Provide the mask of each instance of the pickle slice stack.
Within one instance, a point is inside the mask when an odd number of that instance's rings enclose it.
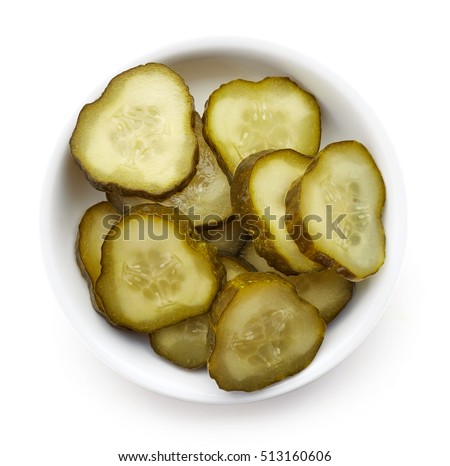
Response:
[[[270,266],[264,258],[258,255],[254,247],[253,242],[249,241],[240,253],[240,257],[260,272],[272,272],[277,274],[284,278],[294,285],[299,296],[312,304],[317,308],[322,319],[327,323],[333,320],[345,307],[352,297],[355,285],[355,283],[346,279],[341,275],[337,274],[333,269],[325,269],[317,272],[301,273],[297,275],[286,275],[274,268]]]
[[[95,285],[101,272],[101,250],[103,241],[113,224],[120,219],[120,215],[117,210],[108,202],[101,202],[89,208],[83,216],[80,222],[76,242],[76,252],[77,262],[80,269],[88,284],[93,306],[100,314],[104,315],[103,307],[100,299],[95,292]]]
[[[230,186],[227,178],[220,168],[212,151],[203,138],[201,117],[195,112],[195,133],[197,137],[199,156],[195,174],[187,186],[180,191],[176,192],[160,202],[163,205],[179,208],[182,213],[190,218],[196,227],[202,227],[212,220],[225,221],[232,213],[230,197]],[[107,193],[108,200],[120,211],[125,211],[131,207],[150,201],[138,196],[124,196],[118,193]]]
[[[106,192],[107,200],[90,207],[80,221],[76,243],[76,259],[89,287],[92,305],[110,325],[149,335],[149,348],[172,364],[187,369],[206,368],[221,390],[247,392],[259,390],[299,373],[311,363],[323,343],[327,326],[350,302],[356,282],[375,274],[385,261],[385,238],[382,216],[386,193],[382,175],[367,148],[357,141],[340,141],[320,150],[321,116],[317,99],[288,77],[268,77],[257,82],[238,79],[224,84],[210,94],[202,117],[195,112],[193,99],[183,78],[164,64],[150,63],[125,71],[112,79],[100,97],[82,108],[70,142],[71,154],[94,188]]]
[[[312,159],[288,148],[283,150],[267,151],[251,155],[241,162],[236,170],[231,187],[231,197],[234,209],[240,214],[242,219],[250,219],[244,224],[249,224],[248,228],[253,239],[254,246],[258,254],[266,259],[269,264],[285,274],[292,274],[319,270],[323,267],[302,254],[287,231],[285,225],[285,197],[293,181],[302,176]]]
[[[209,313],[187,319],[174,325],[160,329],[150,334],[150,344],[156,353],[175,364],[188,369],[196,369],[206,365],[209,354],[208,343]],[[246,265],[243,261],[236,258],[225,256],[220,256],[220,262],[225,266],[226,272],[227,280],[231,280],[240,274],[248,272],[252,270],[250,266]]]

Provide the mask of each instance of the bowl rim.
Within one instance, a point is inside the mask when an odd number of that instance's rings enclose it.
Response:
[[[367,337],[380,319],[390,300],[399,280],[405,251],[407,226],[406,199],[403,177],[395,151],[386,132],[374,112],[360,95],[340,77],[322,64],[298,51],[276,43],[252,38],[232,36],[212,36],[180,41],[162,46],[149,51],[147,55],[152,57],[152,61],[172,61],[180,57],[190,57],[230,55],[252,55],[266,60],[270,58],[287,63],[298,63],[329,81],[333,80],[333,86],[363,112],[380,141],[385,153],[389,154],[389,167],[391,182],[395,184],[395,196],[389,201],[395,212],[396,226],[393,237],[389,237],[389,241],[396,245],[395,260],[390,259],[389,272],[385,278],[389,285],[383,292],[379,312],[370,316],[337,357],[329,358],[321,370],[313,373],[305,378],[302,383],[296,383],[292,377],[264,391],[233,395],[220,393],[221,396],[208,398],[188,391],[184,392],[165,386],[150,386],[142,381],[137,371],[124,361],[112,359],[110,353],[97,341],[84,331],[82,320],[67,311],[65,285],[57,263],[57,257],[52,251],[52,235],[48,234],[52,219],[52,213],[48,206],[53,196],[53,188],[56,182],[62,157],[62,148],[67,146],[67,136],[73,128],[75,118],[70,120],[65,129],[57,140],[45,174],[41,192],[40,213],[40,226],[41,250],[49,282],[60,306],[81,340],[95,355],[116,372],[134,383],[159,394],[186,401],[214,404],[237,404],[263,400],[290,392],[308,384],[335,368],[351,354]],[[136,59],[128,67],[136,66],[142,60]]]

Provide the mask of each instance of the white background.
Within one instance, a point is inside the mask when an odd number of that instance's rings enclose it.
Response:
[[[449,222],[447,201],[449,144],[449,45],[448,18],[443,1],[414,2],[306,1],[132,1],[57,1],[19,1],[0,8],[1,69],[0,102],[1,134],[0,157],[3,210],[0,233],[1,265],[1,308],[0,463],[7,465],[115,465],[118,452],[179,451],[213,451],[258,453],[262,450],[331,450],[333,465],[382,465],[449,464],[448,434],[449,400],[449,315],[447,266],[450,260],[447,244]],[[209,406],[178,401],[148,392],[115,374],[88,351],[71,328],[48,283],[42,261],[39,240],[39,203],[45,170],[59,134],[92,89],[133,60],[150,54],[153,49],[184,39],[215,35],[236,35],[273,41],[296,49],[332,69],[360,93],[382,121],[397,152],[404,175],[409,205],[408,241],[403,273],[392,299],[377,327],[360,347],[336,369],[302,389],[275,399],[241,406]]]

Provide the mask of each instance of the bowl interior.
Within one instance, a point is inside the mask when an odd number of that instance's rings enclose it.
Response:
[[[387,190],[387,200],[384,216],[387,239],[387,260],[380,272],[363,283],[358,284],[354,298],[338,318],[329,325],[324,343],[312,364],[296,376],[255,393],[227,393],[219,390],[205,370],[191,372],[173,366],[154,354],[149,346],[147,337],[117,330],[108,325],[92,308],[86,283],[79,272],[75,259],[74,248],[78,224],[84,212],[91,205],[106,198],[104,194],[93,189],[70,157],[68,142],[76,120],[76,115],[69,123],[57,146],[49,167],[42,202],[41,226],[43,251],[51,283],[65,313],[86,344],[106,363],[122,375],[150,390],[185,400],[216,403],[241,403],[273,397],[300,387],[322,375],[342,361],[363,341],[383,312],[396,281],[402,260],[405,235],[405,206],[401,177],[393,150],[381,126],[368,106],[340,79],[327,69],[295,52],[269,44],[251,42],[213,41],[207,45],[196,43],[187,43],[161,51],[145,58],[140,62],[159,61],[170,66],[184,77],[195,99],[197,111],[202,112],[209,94],[223,83],[236,78],[257,80],[267,76],[289,76],[318,98],[322,114],[322,148],[330,142],[348,139],[357,139],[368,147],[382,172]],[[103,89],[98,87],[85,101],[92,100],[98,97]],[[123,67],[128,68],[139,64],[135,62]]]

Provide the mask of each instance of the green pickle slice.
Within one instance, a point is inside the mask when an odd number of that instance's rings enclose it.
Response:
[[[208,354],[207,338],[209,322],[209,314],[202,315],[190,318],[171,326],[160,329],[150,334],[150,343],[154,351],[161,356],[179,366],[189,369],[196,369],[206,365]]]
[[[103,303],[105,313],[114,324],[140,332],[148,333],[191,317],[202,314],[208,311],[216,294],[225,279],[225,270],[218,257],[216,248],[199,239],[191,223],[185,219],[180,221],[173,209],[156,204],[145,204],[134,208],[112,227],[102,246],[101,273],[94,288]]]
[[[96,294],[94,288],[101,271],[101,250],[104,239],[113,225],[120,219],[120,215],[117,210],[109,202],[103,201],[89,208],[85,213],[80,222],[76,242],[76,257],[78,265],[82,273],[88,284],[92,303],[94,308],[103,315],[104,313],[100,299]]]
[[[193,118],[194,104],[188,88],[181,77],[165,65],[154,63],[149,63],[128,70],[113,78],[99,99],[84,106],[79,115],[76,126],[70,141],[72,155],[89,180],[96,189],[160,200],[185,186],[194,174],[198,156],[197,140],[193,128]]]
[[[202,227],[212,220],[223,222],[232,214],[230,198],[230,183],[218,164],[214,154],[203,138],[202,129],[203,124],[199,115],[195,112],[195,131],[197,138],[199,150],[199,157],[195,174],[187,186],[180,191],[159,202],[161,205],[176,207],[191,219],[196,227]],[[137,196],[123,196],[118,193],[107,193],[108,200],[121,211],[125,211],[131,207],[147,202],[145,198]]]
[[[272,272],[277,274],[284,278],[294,285],[299,296],[314,305],[318,310],[320,315],[327,324],[335,318],[351,299],[354,291],[355,283],[346,279],[341,275],[337,274],[335,270],[331,269],[326,269],[316,272],[303,273],[296,275],[286,275],[270,266],[264,258],[258,255],[254,247],[253,242],[249,241],[241,252],[239,257],[248,263],[260,272]]]
[[[355,283],[346,279],[337,273],[332,269],[327,269],[317,272],[305,273],[294,276],[286,277],[295,287],[299,296],[314,305],[319,311],[320,315],[326,323],[331,322],[344,308],[351,299],[354,291]]]
[[[319,149],[321,133],[321,125],[320,108],[314,96],[302,89],[293,81],[286,77],[268,77],[260,81],[254,82],[240,79],[224,84],[210,95],[203,118],[205,122],[204,130],[206,139],[218,154],[224,169],[231,177],[242,159],[251,154],[266,150],[290,148],[309,156],[315,155]]]
[[[289,232],[295,239],[300,250],[311,259],[335,270],[349,280],[360,281],[377,272],[385,261],[385,236],[382,220],[382,215],[385,199],[385,185],[381,174],[369,151],[358,141],[343,141],[328,145],[317,156],[302,177],[294,182],[286,198],[287,227]]]
[[[209,352],[207,334],[208,336],[209,317],[209,313],[190,318],[171,326],[160,329],[150,334],[150,343],[155,352],[161,356],[179,366],[190,369],[195,369],[206,365]],[[251,268],[242,261],[235,258],[224,256],[220,256],[219,260],[225,266],[227,279],[230,280],[239,274],[251,271]]]
[[[253,391],[261,389],[297,373],[309,365],[321,346],[327,328],[315,307],[298,296],[292,284],[275,274],[257,272],[240,275],[228,282],[216,301],[211,312],[211,319],[209,337],[211,352],[208,362],[209,373],[221,389],[229,391]]]
[[[253,243],[257,253],[266,259],[269,265],[286,274],[293,274],[320,270],[324,267],[302,254],[286,229],[285,222],[285,197],[293,181],[300,177],[305,171],[311,161],[310,158],[290,149],[272,151],[264,151],[250,156],[241,162],[236,170],[231,187],[231,197],[233,208],[240,216],[244,228],[248,228],[253,239]]]

